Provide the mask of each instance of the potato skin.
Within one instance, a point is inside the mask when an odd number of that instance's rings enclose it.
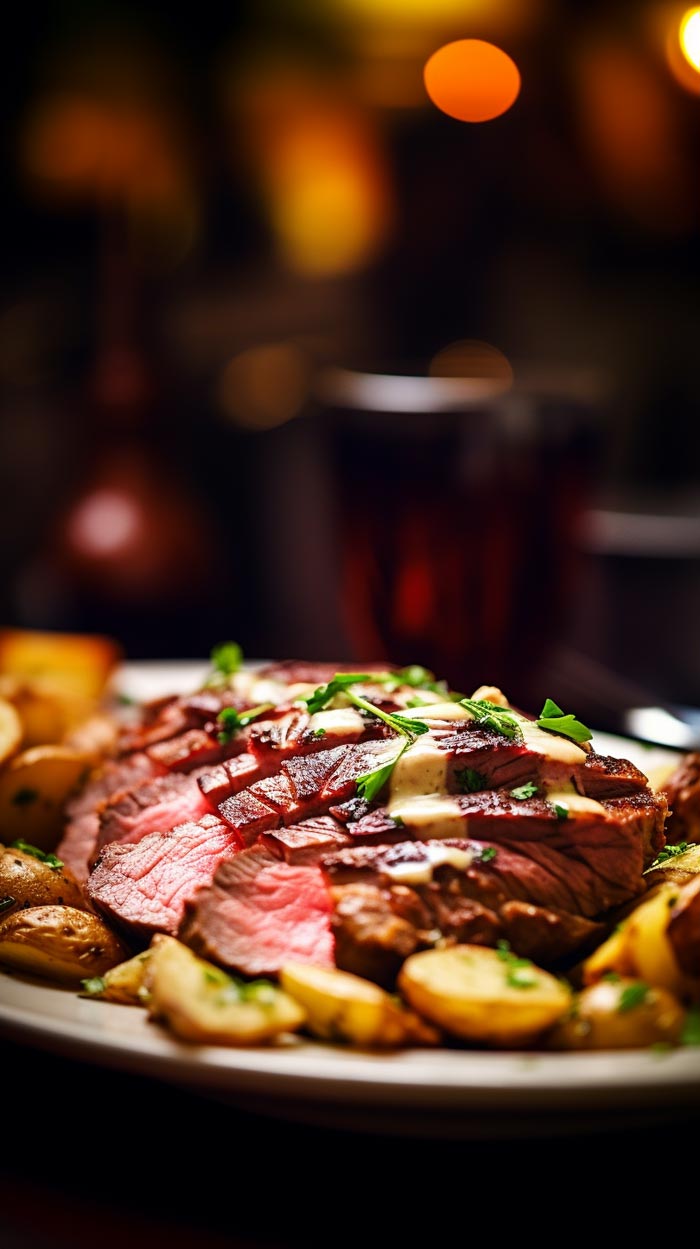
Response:
[[[56,981],[78,983],[83,979],[101,975],[114,965],[124,960],[127,952],[119,938],[94,914],[68,906],[48,905],[16,911],[0,923],[0,963],[26,973]]]
[[[307,1015],[307,1028],[316,1036],[326,1040],[345,1042],[359,1046],[392,1048],[410,1044],[437,1044],[440,1038],[439,1033],[402,1006],[376,984],[350,973],[338,969],[290,962],[280,970],[280,982],[283,989],[303,1007]]]
[[[658,1044],[678,1044],[685,1019],[684,1009],[676,997],[664,988],[644,986],[643,982],[621,977],[614,980],[602,979],[586,988],[578,995],[573,1012],[551,1032],[549,1042],[551,1048],[570,1050],[603,1050],[636,1049]],[[624,991],[635,986],[646,991],[640,1001],[628,1009],[624,1008]]]
[[[17,755],[0,770],[0,834],[5,841],[24,840],[43,850],[52,850],[60,838],[64,824],[64,805],[71,794],[80,784],[90,765],[90,759],[82,753],[63,745],[47,745],[34,747]]]
[[[0,918],[4,919],[14,911],[25,908],[55,904],[68,906],[83,910],[90,910],[79,884],[66,868],[52,868],[34,856],[12,847],[0,847],[0,900],[10,898],[14,899],[13,905],[3,907]]]
[[[22,737],[22,727],[20,719],[13,705],[4,699],[0,697],[0,764],[11,757],[19,747]]]
[[[525,959],[516,976],[514,965],[508,962],[501,951],[474,945],[462,945],[443,950],[430,950],[410,956],[403,965],[399,978],[399,990],[417,1012],[452,1035],[471,1041],[503,1048],[517,1048],[531,1044],[568,1012],[571,999],[571,990],[555,977]]]

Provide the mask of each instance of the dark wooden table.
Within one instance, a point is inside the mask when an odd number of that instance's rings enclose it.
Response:
[[[680,1134],[700,1142],[700,1113],[677,1111],[669,1122],[617,1126],[614,1120],[602,1130],[540,1137],[536,1122],[517,1139],[453,1141],[313,1128],[248,1113],[158,1081],[55,1057],[25,1046],[0,1046],[2,1141],[0,1169],[0,1246],[4,1249],[176,1249],[216,1249],[225,1245],[244,1249],[345,1244],[398,1246],[447,1244],[446,1221],[461,1224],[460,1243],[468,1243],[467,1229],[486,1214],[498,1225],[498,1241],[507,1230],[553,1217],[546,1212],[548,1193],[567,1194],[574,1208],[616,1190],[623,1194],[628,1221],[634,1221],[648,1199],[648,1188],[678,1156]]]

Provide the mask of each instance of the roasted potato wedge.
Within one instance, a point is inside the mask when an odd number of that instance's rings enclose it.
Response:
[[[85,996],[123,1004],[145,1006],[151,996],[145,985],[146,966],[151,954],[150,948],[107,970],[104,975],[84,979],[82,983]]]
[[[122,657],[120,649],[114,640],[104,636],[5,629],[0,631],[0,673],[31,679],[40,678],[49,680],[55,689],[69,695],[95,700],[101,697],[111,674]]]
[[[646,896],[618,927],[615,933],[584,962],[582,970],[583,984],[592,984],[606,973],[614,972],[622,976],[636,977],[655,987],[662,987],[682,999],[697,992],[700,985],[684,972],[670,936],[670,920],[687,886],[679,886],[667,881],[658,886]],[[675,930],[680,941],[679,931],[688,927],[687,921]]]
[[[280,970],[280,984],[306,1011],[308,1028],[315,1035],[323,1039],[370,1047],[396,1047],[409,1044],[438,1044],[440,1033],[407,1010],[376,984],[350,973],[331,968],[291,962]]]
[[[4,698],[0,698],[0,764],[10,758],[19,747],[22,739],[22,726],[20,718],[14,706]]]
[[[93,765],[97,765],[102,759],[114,752],[118,737],[118,725],[114,718],[102,713],[95,713],[79,723],[66,734],[63,740],[63,745],[70,748],[87,757]]]
[[[12,913],[0,923],[0,963],[21,971],[52,980],[77,983],[86,978],[103,975],[109,968],[124,960],[127,951],[122,943],[100,918],[91,913],[68,906],[49,905],[34,907]]]
[[[56,845],[62,830],[64,804],[81,780],[90,764],[89,758],[83,753],[66,746],[51,745],[35,747],[16,756],[0,772],[0,837],[6,842],[21,839],[44,850],[51,850]]]
[[[496,950],[474,945],[462,945],[443,950],[431,950],[409,956],[399,974],[399,989],[413,1008],[433,1023],[460,1038],[500,1047],[528,1046],[567,1013],[571,999],[571,991],[565,984],[525,959],[518,959],[505,949]]]
[[[299,1004],[274,984],[262,981],[247,984],[236,980],[218,967],[200,958],[174,938],[161,936],[153,941],[144,980],[150,994],[149,1013],[151,1017],[161,1020],[181,1039],[199,1044],[244,1045],[269,1041],[281,1033],[297,1030],[305,1021],[305,1012]]]
[[[0,696],[13,705],[19,717],[22,728],[21,747],[25,749],[36,745],[53,744],[61,741],[67,729],[69,718],[65,705],[65,699],[43,686],[40,681],[31,682],[13,677],[0,675]]]
[[[0,846],[0,914],[3,918],[13,911],[30,907],[54,904],[70,906],[79,909],[88,909],[80,885],[66,868],[51,866],[37,857],[17,848]]]
[[[685,1020],[684,1008],[675,996],[662,987],[651,987],[642,981],[619,977],[602,979],[581,991],[570,1014],[555,1027],[548,1040],[552,1048],[582,1050],[631,1049],[660,1044],[676,1045],[680,1040]]]
[[[667,936],[674,955],[682,973],[690,978],[694,983],[693,996],[700,996],[700,875],[679,888],[677,899],[671,907],[667,928]]]
[[[659,883],[670,882],[681,885],[700,875],[700,844],[690,844],[680,853],[676,852],[679,847],[668,847],[668,856],[655,866],[644,874],[651,888]]]

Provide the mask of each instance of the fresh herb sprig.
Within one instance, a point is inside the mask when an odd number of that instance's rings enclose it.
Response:
[[[465,793],[472,793],[484,791],[488,786],[488,782],[486,777],[474,769],[466,767],[462,769],[457,769],[454,774],[454,778],[460,792]]]
[[[412,743],[407,739],[400,748],[396,755],[386,763],[361,775],[356,778],[357,794],[369,802],[373,801],[388,782],[396,765],[401,757]]]
[[[539,728],[566,737],[579,744],[590,740],[593,735],[590,729],[585,726],[572,714],[567,714],[551,699],[547,697],[536,723]]]
[[[318,687],[308,696],[302,699],[306,704],[310,713],[314,714],[322,709],[338,694],[346,692],[350,686],[371,681],[372,677],[366,673],[338,673],[328,682]]]
[[[226,685],[231,677],[239,671],[243,662],[243,654],[242,649],[238,643],[231,641],[225,641],[213,647],[210,654],[211,672],[205,683],[206,687]]]
[[[240,712],[234,707],[223,708],[216,721],[222,727],[217,735],[220,744],[226,744],[231,741],[236,732],[245,727],[260,716],[273,708],[274,704],[268,702],[245,711]]]
[[[39,848],[21,839],[18,839],[10,843],[10,848],[16,849],[35,858],[53,870],[58,870],[64,866],[63,861],[54,854],[45,852]]]
[[[459,700],[460,704],[470,712],[476,722],[495,731],[512,740],[522,740],[522,730],[518,720],[512,711],[488,700],[478,700],[466,697]]]
[[[646,983],[642,981],[634,981],[624,986],[620,994],[619,1000],[616,1008],[618,1013],[626,1013],[643,1004],[647,999],[650,993],[650,986]]]

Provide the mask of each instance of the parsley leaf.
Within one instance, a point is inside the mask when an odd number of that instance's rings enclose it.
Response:
[[[625,1013],[639,1006],[645,1002],[650,991],[650,986],[646,983],[642,981],[635,981],[625,986],[621,991],[617,1007],[618,1013]]]
[[[53,870],[58,870],[64,866],[63,862],[54,853],[47,853],[23,840],[19,839],[10,843],[10,847],[18,850],[37,859]]]
[[[676,844],[670,844],[664,847],[653,862],[648,870],[650,870],[675,857],[684,853],[690,848],[688,843],[684,841]]]
[[[326,730],[320,727],[313,731],[313,738],[321,738],[326,736]]]
[[[565,714],[559,706],[552,700],[547,698],[536,723],[539,728],[567,737],[577,743],[585,742],[591,739],[593,735],[590,729],[577,720],[573,714]]]
[[[524,784],[509,791],[511,796],[518,801],[523,801],[533,796],[538,793],[538,786],[533,782],[529,781]]]
[[[349,687],[355,684],[370,682],[373,678],[368,673],[336,673],[331,681],[316,688],[312,694],[301,700],[305,703],[312,714],[322,710],[337,694],[345,691]]]
[[[519,957],[511,951],[509,942],[504,939],[499,939],[496,948],[497,955],[506,966],[506,982],[509,987],[520,989],[527,989],[537,987],[537,978],[534,966],[530,959]]]
[[[682,1045],[695,1047],[700,1046],[700,1006],[695,1005],[690,1007],[687,1012],[680,1040]]]
[[[227,641],[214,646],[210,654],[210,659],[214,673],[214,679],[233,676],[240,668],[243,661],[243,653],[241,647],[233,641]]]
[[[497,847],[490,846],[483,848],[479,857],[479,861],[484,863],[492,861],[497,857]]]
[[[460,792],[466,793],[482,791],[488,787],[487,778],[477,771],[468,767],[462,769],[456,770],[454,776]]]
[[[557,803],[553,803],[552,805],[556,815],[559,820],[565,820],[569,818],[569,809],[567,806]]]
[[[394,759],[356,778],[357,793],[366,800],[370,802],[374,800],[384,786],[389,780],[395,766],[399,759],[409,747],[410,743],[406,741],[397,754]]]
[[[84,994],[88,996],[98,997],[102,995],[106,988],[106,982],[104,978],[98,976],[81,980],[81,984]]]
[[[247,726],[254,720],[267,711],[273,708],[274,704],[266,703],[240,713],[235,707],[227,707],[222,709],[218,716],[217,721],[222,727],[217,735],[220,744],[228,744],[238,730]]]
[[[429,725],[420,720],[404,716],[399,713],[390,713],[384,711],[371,702],[350,689],[346,689],[347,698],[357,707],[377,717],[400,734],[412,739],[429,731]]]
[[[521,740],[522,732],[518,720],[511,711],[497,704],[484,700],[477,700],[469,698],[461,698],[460,704],[470,711],[476,722],[490,728],[512,740]]]

